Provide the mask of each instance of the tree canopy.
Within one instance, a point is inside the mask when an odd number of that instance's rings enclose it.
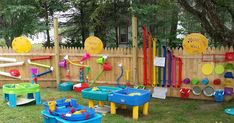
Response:
[[[97,0],[29,0],[0,0],[0,37],[5,39],[7,46],[11,46],[11,42],[14,37],[24,34],[24,35],[33,34],[40,32],[46,32],[47,38],[44,45],[49,47],[52,46],[53,40],[51,40],[49,31],[51,28],[52,19],[56,12],[74,10],[73,12],[63,15],[66,18],[70,18],[66,23],[61,23],[61,36],[66,38],[66,42],[62,45],[70,47],[82,47],[86,38],[90,35],[93,34],[101,38],[105,46],[110,47],[118,47],[123,39],[121,38],[127,39],[130,47],[131,45],[131,18],[134,14],[138,19],[138,43],[140,47],[142,43],[141,25],[145,25],[151,33],[165,44],[171,47],[177,47],[181,46],[181,41],[183,36],[193,32],[199,32],[205,35],[209,38],[209,44],[213,46],[218,46],[223,45],[234,46],[234,0]],[[122,35],[122,33],[127,33],[126,35]]]

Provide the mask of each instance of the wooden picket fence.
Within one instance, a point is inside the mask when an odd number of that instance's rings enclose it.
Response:
[[[120,73],[120,69],[117,65],[122,63],[124,70],[129,70],[130,74],[129,75],[129,80],[132,85],[139,84],[143,84],[143,51],[140,47],[138,50],[138,57],[137,62],[138,64],[137,69],[138,79],[138,83],[133,82],[132,74],[132,59],[133,61],[132,52],[132,48],[106,48],[102,53],[98,54],[92,55],[90,59],[84,62],[84,64],[90,65],[91,69],[89,76],[91,82],[97,74],[102,70],[102,65],[97,64],[96,60],[103,55],[107,55],[108,57],[107,61],[112,65],[112,71],[104,72],[102,76],[98,79],[96,83],[103,84],[116,84],[116,79]],[[50,48],[44,48],[34,49],[29,53],[15,53],[12,49],[4,48],[0,48],[0,57],[15,58],[19,61],[23,61],[25,62],[23,66],[10,67],[4,68],[0,68],[0,71],[4,71],[6,72],[12,69],[17,69],[20,71],[22,78],[21,80],[16,79],[3,76],[0,76],[0,88],[4,84],[13,83],[28,82],[32,81],[31,75],[30,68],[34,67],[38,68],[39,72],[45,71],[47,69],[34,66],[27,63],[27,59],[40,56],[48,56],[48,55],[52,56],[52,60],[35,61],[42,64],[50,65],[54,67],[59,63],[55,63],[54,56],[55,56],[54,49]],[[201,71],[201,66],[205,63],[201,61],[202,55],[189,56],[184,53],[182,49],[171,49],[172,53],[176,56],[182,58],[183,62],[183,66],[182,73],[183,79],[188,78],[192,79],[195,78],[202,79],[208,77],[210,81],[209,85],[211,85],[216,89],[223,89],[224,85],[223,83],[217,86],[212,83],[214,79],[219,78],[224,81],[223,75],[217,75],[214,73],[208,76],[203,75]],[[75,60],[79,61],[81,59],[85,52],[82,48],[60,48],[60,59],[62,60],[65,55],[68,55],[70,60]],[[69,80],[65,77],[66,73],[66,69],[60,68],[60,74],[62,82],[69,81],[77,82],[79,79],[79,67],[69,64],[70,76],[71,74],[71,80]],[[38,77],[39,83],[42,87],[57,87],[55,72],[45,75],[39,78]],[[225,52],[233,52],[233,47],[221,47],[219,48],[208,48],[205,54],[225,54]],[[167,95],[174,97],[179,97],[179,88],[169,87]],[[213,98],[202,96],[204,95],[199,96],[195,96],[191,94],[190,98],[201,99],[211,99]],[[125,84],[126,78],[124,75],[120,80],[120,84]],[[192,88],[194,86],[191,84],[186,85],[182,84],[182,87]],[[223,62],[217,63],[211,62],[213,64],[226,64]],[[205,85],[197,84],[202,87]],[[233,86],[234,89],[234,83]]]

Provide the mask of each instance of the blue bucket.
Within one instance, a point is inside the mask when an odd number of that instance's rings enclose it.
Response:
[[[216,90],[214,95],[216,103],[217,102],[223,102],[224,100],[224,91],[222,90]]]

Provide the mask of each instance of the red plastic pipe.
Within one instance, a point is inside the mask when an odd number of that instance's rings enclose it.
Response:
[[[149,73],[148,77],[149,75],[148,82],[147,84],[150,85],[152,84],[152,78],[153,72],[152,74],[153,70],[153,66],[152,51],[153,51],[152,48],[152,36],[150,32],[148,32],[148,58],[149,62],[148,60],[148,66],[149,72],[147,73]]]
[[[36,57],[29,59],[32,61],[40,60],[51,59],[53,57],[51,56],[45,56],[41,57]]]
[[[143,83],[146,87],[147,83],[147,55],[146,40],[146,33],[147,31],[145,26],[142,26],[143,38],[143,48],[144,62],[143,60],[144,68],[144,81]]]
[[[182,60],[179,56],[178,58],[178,75],[179,73],[178,79],[178,83],[177,87],[180,88],[182,81],[182,63],[183,65]]]

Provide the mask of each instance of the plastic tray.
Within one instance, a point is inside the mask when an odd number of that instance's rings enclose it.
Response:
[[[98,86],[96,87],[100,89],[97,91],[93,91],[92,88],[89,88],[82,90],[82,97],[88,99],[100,101],[108,101],[108,95],[111,94],[111,93],[116,91],[121,90],[121,88],[108,86]]]

